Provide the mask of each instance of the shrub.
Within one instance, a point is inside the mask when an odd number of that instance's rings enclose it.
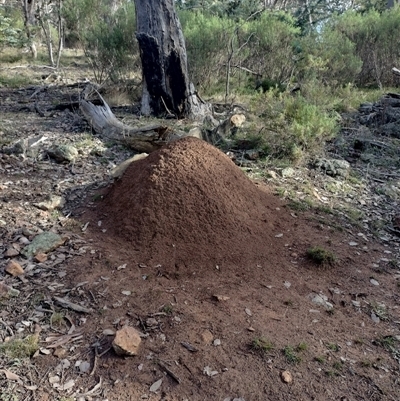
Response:
[[[339,129],[338,116],[336,112],[329,109],[328,105],[322,104],[318,105],[304,96],[293,96],[288,93],[278,93],[272,90],[264,94],[262,93],[257,96],[253,96],[252,103],[252,111],[259,115],[264,125],[264,128],[259,135],[262,135],[264,142],[268,144],[268,155],[274,158],[287,158],[295,162],[300,161],[306,152],[310,155],[317,153],[324,145],[326,141],[331,139],[335,136]]]
[[[373,10],[363,14],[360,14],[353,11],[349,11],[334,21],[333,26],[336,31],[340,32],[355,44],[355,50],[357,55],[362,61],[362,69],[358,76],[358,83],[364,86],[393,86],[399,83],[399,79],[392,74],[391,68],[400,64],[400,49],[398,43],[400,43],[400,7],[381,12]]]
[[[303,79],[316,79],[321,82],[332,87],[339,87],[348,84],[354,83],[362,67],[362,62],[355,52],[355,45],[352,41],[339,31],[333,29],[327,25],[319,35],[310,35],[302,38],[300,42],[302,47],[303,58],[299,63],[299,68]]]
[[[229,40],[234,31],[234,22],[225,17],[225,18],[208,15],[199,12],[183,11],[179,15],[185,39],[188,61],[190,75],[196,87],[204,91],[210,91],[210,87],[216,85],[218,81],[224,79],[226,58]]]
[[[321,247],[317,246],[314,247],[310,248],[307,250],[307,254],[308,258],[317,264],[326,266],[327,265],[333,265],[336,259],[333,253]]]
[[[135,38],[135,28],[136,24],[134,4],[125,0],[122,6],[116,12],[110,12],[109,7],[100,0],[80,0],[80,4],[75,6],[73,1],[69,0],[67,10],[68,20],[75,21],[76,34],[92,68],[97,82],[101,83],[107,79],[110,79],[115,82],[124,77],[132,70],[139,68],[138,57],[139,54],[137,42]]]

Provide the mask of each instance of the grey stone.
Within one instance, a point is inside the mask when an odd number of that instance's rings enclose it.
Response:
[[[74,146],[66,144],[62,144],[60,145],[54,145],[50,148],[47,151],[48,155],[59,163],[70,162],[71,162],[75,161],[78,155],[78,151]]]
[[[13,144],[3,149],[3,153],[10,154],[25,154],[32,157],[36,157],[39,151],[38,146],[40,143],[46,141],[47,137],[43,135],[39,135],[41,136],[37,136],[18,140]]]
[[[49,211],[62,208],[65,204],[65,200],[63,197],[54,195],[50,195],[48,200],[34,204],[37,207],[42,210]]]
[[[348,175],[350,169],[350,165],[347,161],[338,159],[316,158],[313,163],[312,166],[316,169],[324,171],[328,175],[333,177],[340,176],[344,177]]]
[[[261,151],[256,149],[253,149],[245,151],[244,156],[246,159],[253,160],[257,160],[259,159],[261,155]]]
[[[288,168],[284,168],[281,172],[281,176],[284,178],[288,178],[291,177],[295,174],[295,170],[293,168],[289,167],[286,167]]]
[[[65,243],[66,239],[55,233],[51,232],[44,232],[39,234],[33,239],[31,243],[22,249],[21,254],[27,258],[31,258],[39,253],[47,253],[57,248]]]
[[[388,123],[383,125],[379,127],[379,130],[380,134],[391,137],[396,138],[400,138],[400,122],[390,122]]]
[[[3,153],[11,155],[12,154],[16,154],[16,155],[20,154],[24,154],[28,146],[28,140],[26,139],[21,139],[19,140],[10,146],[6,147],[2,150],[4,152]]]

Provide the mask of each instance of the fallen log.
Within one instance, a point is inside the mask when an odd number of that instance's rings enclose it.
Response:
[[[131,148],[140,152],[151,152],[161,147],[172,140],[177,139],[176,136],[169,127],[161,125],[154,125],[138,128],[132,127],[123,123],[117,119],[106,102],[99,93],[97,93],[102,103],[101,105],[95,105],[90,101],[83,99],[80,102],[80,109],[89,123],[94,128],[95,132],[105,139],[119,141]]]
[[[200,129],[192,129],[187,133],[182,131],[176,132],[172,128],[165,125],[151,125],[144,127],[132,127],[118,120],[102,96],[94,89],[99,100],[95,104],[87,99],[89,93],[93,92],[93,88],[87,88],[83,91],[80,103],[80,109],[88,122],[99,136],[107,140],[111,140],[120,142],[137,151],[149,153],[154,151],[160,148],[166,144],[185,136],[194,136],[216,145],[228,137],[233,135],[242,124],[245,119],[244,115],[232,115],[219,124],[217,123],[215,128],[207,132]]]

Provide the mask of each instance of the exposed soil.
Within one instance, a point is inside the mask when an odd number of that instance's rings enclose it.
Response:
[[[109,144],[102,152],[92,151],[103,146],[98,138],[88,140],[87,127],[78,112],[65,111],[47,114],[60,96],[72,98],[74,89],[56,85],[35,95],[36,107],[46,112],[40,116],[35,110],[35,102],[30,100],[36,88],[13,91],[0,88],[3,141],[43,134],[49,138],[35,156],[0,154],[1,222],[1,252],[32,239],[38,232],[51,230],[69,238],[66,243],[49,254],[44,262],[14,257],[26,271],[22,278],[11,277],[4,270],[9,258],[0,259],[0,281],[21,291],[17,298],[2,298],[0,313],[0,341],[8,341],[16,335],[26,339],[28,333],[39,332],[40,350],[31,359],[0,355],[0,368],[19,375],[19,381],[0,375],[0,400],[125,400],[240,400],[397,400],[399,392],[399,300],[398,239],[385,230],[374,233],[369,222],[390,204],[393,216],[397,201],[357,203],[365,197],[355,184],[348,193],[334,196],[325,189],[332,180],[323,173],[299,167],[292,179],[258,179],[253,183],[226,155],[206,143],[190,138],[176,142],[131,165],[119,181],[112,182],[108,172],[131,153],[117,144]],[[300,184],[311,180],[322,206],[330,196],[329,204],[350,197],[367,217],[357,225],[346,214],[334,210],[329,213],[321,207],[294,208],[293,200],[303,200],[307,191]],[[118,357],[111,348],[112,332],[126,325],[134,326],[144,335],[137,357]],[[46,147],[56,142],[73,144],[81,151],[75,164],[58,164],[47,156]],[[66,204],[60,212],[39,210],[35,205],[50,193],[65,196]],[[306,256],[309,249],[317,246],[333,254],[335,262],[319,265]],[[63,297],[92,311],[81,314],[59,306],[54,297]],[[277,188],[292,192],[292,203],[276,195]],[[249,173],[275,169],[255,164]],[[282,372],[290,371],[292,383],[282,381]],[[162,378],[161,388],[151,393],[151,385]],[[317,294],[327,298],[319,306],[313,302]],[[89,370],[83,369],[80,361],[89,362]],[[366,180],[363,191],[373,191]],[[53,386],[56,375],[62,385]],[[61,387],[72,382],[71,389]]]

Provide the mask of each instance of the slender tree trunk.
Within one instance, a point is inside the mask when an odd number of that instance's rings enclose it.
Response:
[[[179,118],[186,117],[193,117],[199,114],[204,114],[205,106],[199,100],[189,79],[185,44],[180,23],[174,8],[174,0],[135,0],[137,27],[136,36],[139,44],[142,66],[143,82],[141,112],[145,115],[155,115],[172,114]]]
[[[21,0],[21,4],[23,12],[24,19],[24,23],[25,31],[27,36],[28,42],[32,57],[35,59],[37,58],[37,52],[36,45],[34,41],[34,35],[32,31],[32,27],[35,23],[35,14],[36,4],[35,0]]]

